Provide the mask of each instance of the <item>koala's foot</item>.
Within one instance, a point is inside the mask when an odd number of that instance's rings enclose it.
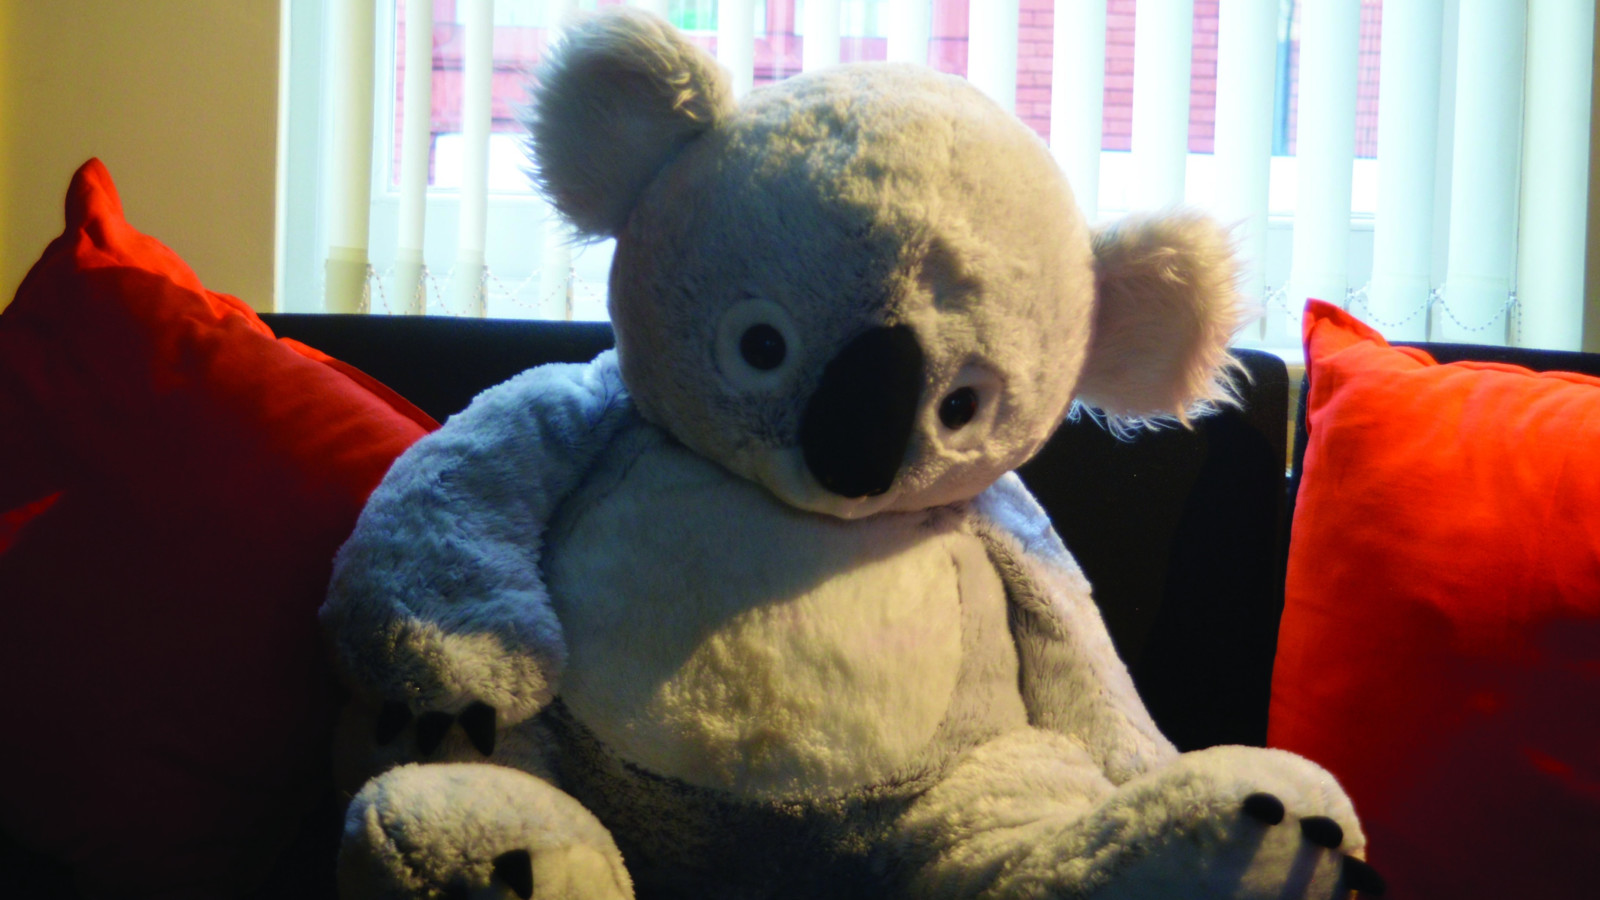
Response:
[[[1162,767],[1116,787],[1107,782],[1082,747],[1057,735],[1025,732],[1005,736],[974,752],[909,812],[904,823],[905,849],[918,857],[919,873],[909,886],[917,897],[1090,897],[1101,900],[1161,897],[1225,900],[1335,899],[1357,892],[1381,895],[1384,881],[1359,856],[1365,842],[1348,799],[1328,773],[1308,761],[1285,752],[1245,747],[1221,747],[1182,755]]]
[[[1169,764],[1126,783],[1081,822],[1061,833],[1068,847],[1094,861],[1087,875],[1098,887],[1089,894],[1099,900],[1158,896],[1220,898],[1335,900],[1358,890],[1374,897],[1385,891],[1382,877],[1359,857],[1366,843],[1349,800],[1329,773],[1307,760],[1286,752],[1252,747],[1216,747],[1179,756]]]
[[[339,892],[343,900],[406,898],[557,900],[632,900],[632,886],[619,853],[608,831],[576,800],[541,779],[513,769],[483,764],[404,765],[375,778],[356,796],[347,814],[338,867]]]
[[[1386,882],[1376,870],[1359,857],[1346,855],[1340,863],[1344,887],[1348,890],[1373,896],[1383,896],[1386,892]],[[1332,850],[1341,850],[1344,846],[1344,832],[1342,826],[1330,817],[1317,815],[1299,818],[1300,836],[1310,844]],[[1282,801],[1271,793],[1258,792],[1245,797],[1240,809],[1244,815],[1269,827],[1283,824],[1288,812]]]

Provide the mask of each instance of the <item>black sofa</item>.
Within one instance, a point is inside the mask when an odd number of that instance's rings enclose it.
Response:
[[[1166,427],[1119,440],[1087,416],[1065,422],[1038,456],[1019,470],[1090,580],[1114,642],[1152,715],[1169,738],[1183,751],[1221,744],[1264,744],[1293,504],[1305,439],[1303,411],[1296,410],[1294,465],[1288,467],[1291,393],[1288,369],[1279,356],[1257,350],[1237,350],[1239,404],[1196,421],[1193,428]],[[305,342],[366,371],[441,421],[466,406],[479,391],[545,361],[586,361],[613,343],[608,324],[421,317],[275,314],[262,317],[277,334]],[[1600,355],[1432,342],[1423,346],[1441,363],[1470,359],[1600,375]]]
[[[1264,744],[1295,486],[1305,435],[1300,421],[1292,470],[1288,471],[1291,381],[1282,359],[1269,353],[1240,349],[1239,405],[1198,420],[1192,429],[1165,428],[1120,441],[1087,417],[1067,422],[1021,473],[1089,577],[1111,634],[1155,720],[1181,750],[1227,743]],[[369,373],[441,421],[462,408],[480,391],[541,362],[588,360],[613,342],[607,324],[409,317],[274,314],[262,317],[278,335],[303,341]],[[332,792],[268,881],[253,894],[260,897],[333,897],[332,866],[343,814]],[[64,867],[29,853],[0,833],[0,896],[74,898]],[[1441,362],[1475,359],[1600,375],[1600,355],[1430,344],[1425,348]]]
[[[1271,667],[1282,601],[1287,527],[1284,485],[1289,387],[1286,367],[1278,356],[1247,349],[1236,353],[1245,375],[1239,380],[1240,406],[1200,420],[1194,429],[1166,428],[1120,441],[1087,417],[1067,422],[1022,473],[1091,581],[1117,647],[1128,664],[1146,704],[1167,735],[1183,750],[1225,743],[1264,744]],[[613,342],[608,324],[375,316],[278,315],[262,317],[274,331],[332,354],[376,377],[440,421],[464,407],[477,392],[532,366],[551,361],[587,361]]]

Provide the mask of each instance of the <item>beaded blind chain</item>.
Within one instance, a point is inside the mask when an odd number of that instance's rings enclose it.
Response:
[[[1507,322],[1516,334],[1521,332],[1521,310],[1516,291],[1510,291],[1506,299],[1485,322],[1475,325],[1469,325],[1460,318],[1445,299],[1443,288],[1439,287],[1432,288],[1426,301],[1401,319],[1391,321],[1375,315],[1369,302],[1369,284],[1358,289],[1347,290],[1345,308],[1354,311],[1358,304],[1364,311],[1364,319],[1383,330],[1399,329],[1435,307],[1460,330],[1473,334],[1481,333],[1503,322]]]
[[[1404,327],[1435,308],[1462,331],[1475,334],[1489,330],[1504,321],[1511,327],[1513,337],[1520,334],[1522,323],[1522,309],[1515,291],[1510,291],[1504,303],[1484,322],[1474,325],[1463,322],[1446,300],[1442,288],[1433,288],[1424,302],[1399,319],[1386,319],[1375,314],[1369,303],[1369,284],[1359,288],[1346,290],[1343,307],[1354,312],[1359,305],[1364,320],[1382,330],[1390,331]],[[1287,286],[1269,287],[1264,302],[1264,307],[1297,317],[1301,311],[1289,307]]]
[[[543,296],[527,297],[525,293],[530,286],[537,286],[542,272],[536,271],[509,287],[497,274],[485,268],[480,275],[479,296],[508,299],[514,308],[530,313],[556,309],[570,316],[567,292],[558,288]],[[454,308],[447,298],[452,293],[447,290],[455,275],[455,266],[440,275],[424,265],[417,283],[411,292],[412,308],[418,308],[449,316],[464,316],[469,314],[467,310]],[[391,303],[386,285],[394,280],[397,271],[391,266],[380,273],[369,263],[360,312],[367,313],[375,308],[384,313],[392,314],[404,311]],[[597,286],[577,277],[569,267],[568,278],[572,292],[586,300],[598,302],[602,297]]]

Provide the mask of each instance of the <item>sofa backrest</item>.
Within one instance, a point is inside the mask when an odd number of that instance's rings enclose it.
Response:
[[[1112,636],[1154,717],[1172,740],[1185,750],[1220,743],[1263,743],[1271,669],[1282,600],[1285,535],[1284,476],[1287,436],[1287,372],[1281,360],[1264,352],[1236,351],[1245,375],[1238,382],[1241,405],[1202,419],[1190,430],[1171,427],[1120,440],[1086,417],[1063,425],[1041,453],[1020,471],[1090,579]],[[411,317],[277,314],[263,317],[276,333],[314,346],[372,375],[442,422],[479,392],[539,363],[586,361],[613,343],[608,324]]]
[[[1263,745],[1283,590],[1287,539],[1285,487],[1288,423],[1288,375],[1281,357],[1259,351],[1234,350],[1244,375],[1236,380],[1240,404],[1196,421],[1192,429],[1168,427],[1121,441],[1087,418],[1065,423],[1039,455],[1019,470],[1093,584],[1098,606],[1150,712],[1168,737],[1184,751],[1223,743]]]

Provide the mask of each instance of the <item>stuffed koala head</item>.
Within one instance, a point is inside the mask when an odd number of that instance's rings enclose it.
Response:
[[[1192,215],[1151,218],[1092,233],[1043,141],[962,79],[915,66],[873,63],[840,66],[763,87],[737,104],[716,62],[654,16],[620,10],[576,24],[553,54],[535,88],[529,123],[537,178],[555,207],[587,238],[616,237],[609,300],[623,377],[642,415],[693,449],[798,507],[845,517],[924,508],[972,497],[1037,452],[1077,399],[1119,421],[1185,416],[1199,405],[1226,398],[1225,346],[1241,319],[1227,237],[1218,227]]]

